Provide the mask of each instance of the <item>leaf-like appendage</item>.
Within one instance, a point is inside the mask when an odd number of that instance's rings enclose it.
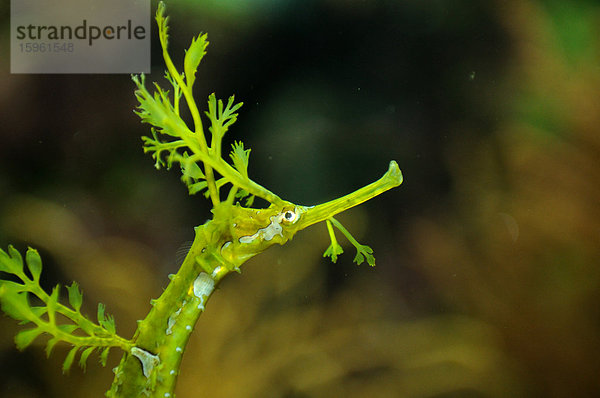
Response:
[[[79,365],[83,370],[85,373],[86,369],[87,360],[89,356],[97,347],[92,346],[85,349],[82,353],[79,361]]]
[[[336,245],[330,244],[323,254],[323,257],[330,257],[331,261],[331,262],[336,263],[337,261],[338,255],[340,255],[343,253],[343,249],[338,245]]]
[[[42,264],[40,256],[37,250],[32,248],[28,248],[26,255],[26,260],[28,268],[32,275],[33,281],[39,281],[42,269]]]
[[[207,188],[208,184],[206,181],[201,181],[197,183],[195,183],[193,184],[188,186],[188,190],[190,195],[193,195]]]
[[[169,17],[164,15],[165,9],[165,5],[162,1],[158,3],[158,8],[156,14],[156,21],[159,28],[159,38],[166,52],[168,41],[168,21]]]
[[[105,319],[101,324],[101,326],[109,332],[109,333],[114,334],[116,333],[116,328],[114,318],[112,315],[107,315]]]
[[[362,264],[363,263],[366,257],[367,263],[371,266],[375,266],[375,259],[373,255],[372,256],[373,250],[369,246],[363,245],[358,245],[357,247],[356,245],[357,253],[354,259],[354,262],[358,265]]]
[[[58,300],[60,289],[60,285],[56,285],[53,290],[46,303],[49,322],[51,324],[55,324],[55,317],[56,311],[59,307]]]
[[[188,154],[185,151],[180,161],[182,172],[183,177],[181,178],[188,179],[192,179],[196,180],[205,179],[205,176],[201,169],[196,162],[190,159]],[[186,182],[186,180],[183,181]]]
[[[343,253],[343,249],[337,241],[335,234],[333,230],[332,223],[330,220],[326,220],[326,224],[331,243],[325,252],[324,251],[323,257],[330,257],[332,262],[335,263],[337,262],[337,257]]]
[[[55,338],[50,339],[47,343],[45,351],[46,351],[46,356],[49,358],[55,345],[60,341],[62,341],[57,337],[53,337]]]
[[[232,150],[230,154],[233,164],[235,168],[243,177],[248,178],[248,170],[249,158],[251,149],[244,149],[244,145],[242,141],[237,141],[232,144]]]
[[[190,195],[193,195],[204,190],[208,187],[208,185],[207,181],[202,181],[195,183],[188,186],[188,188]],[[217,188],[221,188],[222,187],[228,183],[227,179],[223,178],[218,179],[215,184]],[[204,191],[204,196],[206,197],[210,196],[208,191]]]
[[[238,114],[236,112],[243,104],[242,102],[235,104],[235,96],[230,96],[228,100],[227,106],[223,107],[223,100],[218,100],[217,102],[214,92],[209,97],[208,104],[209,110],[205,113],[211,122],[210,133],[215,137],[214,142],[220,144],[223,137],[230,127],[237,119]]]
[[[224,128],[226,129],[237,120],[238,113],[234,113],[243,106],[243,102],[238,103],[234,105],[235,98],[234,94],[228,98],[228,103],[225,109],[221,113],[222,106],[222,102],[220,101],[220,105],[219,109],[220,113],[220,120],[222,120]]]
[[[182,174],[181,180],[185,183],[188,188],[189,193],[192,195],[201,191],[208,187],[208,182],[206,181],[206,177],[202,170],[195,160],[190,158],[186,151],[182,156],[177,155],[176,160],[180,163]]]
[[[12,281],[0,280],[0,286],[1,286],[5,287],[6,293],[7,295],[10,290],[10,294],[16,294],[22,292],[27,292],[28,290],[27,286],[23,284]]]
[[[103,303],[99,303],[98,305],[97,316],[98,323],[102,325],[103,322],[105,322],[105,306]]]
[[[80,359],[85,363],[94,348],[112,346],[117,346],[128,352],[134,343],[117,336],[114,317],[105,314],[104,305],[99,305],[98,317],[99,325],[92,322],[80,313],[82,302],[82,294],[76,282],[67,288],[72,309],[59,302],[60,286],[55,286],[49,296],[39,285],[39,281],[42,270],[42,261],[36,250],[30,248],[27,252],[25,258],[31,278],[23,271],[23,260],[20,254],[11,246],[8,254],[0,249],[0,269],[20,279],[22,283],[0,279],[0,301],[2,308],[6,314],[24,324],[33,323],[35,327],[21,331],[16,335],[15,340],[18,349],[22,350],[29,346],[37,337],[43,334],[47,334],[51,336],[46,345],[46,355],[49,356],[56,344],[61,341],[69,343],[74,347],[69,353],[63,365],[63,371],[68,371],[79,349],[89,347],[84,350],[85,358]],[[39,306],[30,306],[28,295],[36,296],[45,305]],[[73,334],[79,328],[83,333]]]
[[[235,196],[237,199],[241,199],[246,198],[244,205],[246,207],[251,207],[253,204],[256,195],[252,195],[248,192],[242,189],[237,192]]]
[[[186,146],[183,140],[179,140],[167,142],[163,142],[158,138],[156,128],[151,128],[152,138],[144,136],[142,140],[144,144],[144,153],[151,152],[152,156],[155,160],[155,168],[159,169],[162,167],[170,168],[175,161],[179,161],[178,149]],[[162,153],[167,152],[166,162],[163,160]]]
[[[353,261],[358,265],[362,264],[366,257],[367,263],[371,266],[375,266],[375,258],[372,254],[374,250],[368,246],[360,244],[341,223],[332,217],[328,221],[327,219],[330,236],[333,236],[333,229],[331,228],[331,224],[335,225],[336,228],[341,231],[348,240],[356,249],[357,253]],[[333,243],[335,238],[332,238],[332,245]]]
[[[30,345],[39,335],[43,333],[43,329],[37,328],[32,329],[28,329],[20,331],[15,337],[15,342],[18,349],[22,351]]]
[[[9,316],[14,319],[26,323],[31,322],[35,317],[30,308],[27,297],[25,292],[22,292],[21,285],[11,281],[3,281],[0,284],[0,301],[2,306],[2,310]]]
[[[140,104],[136,113],[141,118],[143,122],[148,123],[158,128],[160,133],[169,135],[175,137],[180,137],[182,133],[192,136],[192,133],[183,120],[179,116],[175,110],[166,92],[156,85],[157,91],[153,96],[149,93],[144,84],[145,79],[143,74],[139,80],[137,76],[132,77],[138,88],[135,94]]]
[[[112,315],[105,314],[105,306],[103,303],[99,303],[98,306],[97,317],[99,324],[111,334],[115,334],[115,328],[116,330],[114,319]]]
[[[192,39],[192,43],[186,53],[184,61],[184,71],[186,79],[186,83],[190,91],[195,80],[195,74],[198,67],[202,59],[206,53],[206,48],[209,43],[206,39],[207,39],[207,34],[202,34],[197,37]]]
[[[335,263],[337,262],[337,257],[343,253],[343,249],[340,245],[336,243],[334,246],[334,244],[330,244],[328,248],[326,250],[323,255],[323,257],[330,257],[332,262]]]
[[[100,363],[103,365],[101,366],[106,366],[108,357],[109,351],[111,347],[106,347],[102,352],[100,356]]]
[[[20,275],[23,271],[23,260],[21,254],[11,245],[9,245],[7,253],[0,249],[0,271]]]
[[[200,111],[193,97],[192,86],[195,80],[196,70],[205,54],[208,43],[205,33],[193,39],[184,59],[184,71],[180,74],[168,52],[168,19],[165,15],[165,4],[160,2],[156,16],[163,56],[167,69],[165,76],[174,89],[171,99],[169,93],[155,84],[156,91],[152,94],[145,88],[144,75],[131,76],[137,87],[135,94],[139,102],[139,106],[135,112],[144,122],[153,125],[152,137],[143,137],[145,152],[150,152],[155,160],[155,167],[170,166],[185,159],[183,151],[190,150],[189,163],[182,165],[182,178],[191,195],[207,189],[205,196],[211,198],[213,204],[217,204],[222,200],[219,185],[232,184],[228,200],[233,201],[238,190],[244,190],[271,203],[282,203],[279,197],[263,187],[247,178],[247,151],[239,159],[245,158],[246,164],[237,161],[238,170],[222,158],[222,139],[232,124],[236,122],[239,110],[243,103],[235,103],[235,96],[230,96],[226,103],[217,99],[214,93],[208,97],[208,111],[204,112],[210,122],[209,131],[212,135],[209,144],[206,136]],[[180,117],[179,98],[184,98],[193,122],[193,130]],[[174,141],[162,140],[157,137],[161,134],[179,138]],[[252,204],[254,197],[250,196],[246,201],[247,207]],[[217,174],[222,176],[224,182],[217,178]],[[162,158],[165,152],[168,154],[166,160]]]
[[[77,283],[73,282],[70,286],[67,287],[68,293],[69,302],[72,307],[78,312],[79,312],[82,304],[82,294]]]
[[[75,358],[76,354],[80,347],[76,346],[71,349],[67,355],[63,363],[62,370],[64,374],[68,373],[70,369]]]

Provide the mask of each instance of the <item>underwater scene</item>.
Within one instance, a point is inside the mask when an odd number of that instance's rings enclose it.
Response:
[[[149,3],[151,73],[11,73],[11,3],[0,4],[0,398],[169,397],[253,398],[398,397],[417,398],[594,397],[600,388],[600,3],[588,0],[429,1],[365,0],[177,0]]]

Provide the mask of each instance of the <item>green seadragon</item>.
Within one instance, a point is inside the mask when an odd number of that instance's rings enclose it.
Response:
[[[152,125],[152,137],[143,137],[145,151],[152,154],[157,168],[179,164],[183,180],[191,194],[202,193],[213,202],[213,219],[195,228],[195,239],[183,263],[161,296],[152,302],[152,310],[140,324],[132,340],[123,339],[116,334],[114,320],[104,313],[104,305],[98,307],[98,324],[80,314],[82,296],[76,283],[67,288],[71,308],[58,303],[59,286],[49,296],[39,286],[42,259],[33,248],[26,253],[27,273],[21,255],[11,246],[7,252],[0,250],[0,271],[15,275],[22,283],[0,279],[0,300],[5,313],[25,324],[33,324],[34,328],[21,331],[16,338],[18,348],[23,349],[44,332],[52,336],[47,345],[47,355],[59,340],[74,345],[63,365],[66,372],[81,349],[80,364],[83,368],[89,355],[96,350],[101,351],[100,358],[104,365],[110,347],[120,347],[125,353],[115,372],[114,382],[106,395],[115,398],[147,396],[157,398],[173,397],[183,352],[196,323],[215,287],[224,276],[233,271],[238,271],[244,262],[275,244],[285,244],[296,232],[313,224],[325,221],[332,243],[324,253],[334,262],[343,251],[335,238],[333,226],[341,231],[356,248],[355,262],[376,265],[371,247],[359,244],[333,216],[401,184],[403,178],[396,162],[391,161],[387,172],[378,180],[348,195],[317,206],[300,206],[284,200],[250,179],[248,175],[249,150],[240,142],[234,143],[230,154],[231,164],[223,160],[221,144],[223,136],[236,120],[241,103],[236,104],[233,95],[225,104],[213,94],[209,96],[207,113],[211,142],[207,142],[199,110],[191,93],[197,67],[205,54],[208,43],[205,34],[195,37],[185,55],[183,73],[176,69],[167,51],[168,33],[167,18],[164,14],[165,6],[161,1],[156,14],[160,40],[167,69],[165,76],[174,89],[171,94],[154,83],[156,91],[152,95],[145,87],[143,75],[134,77],[139,108],[136,112],[144,122]],[[195,126],[191,130],[180,116],[180,100],[183,96]],[[270,204],[268,208],[252,208],[254,197],[262,198]],[[29,305],[28,294],[38,297],[45,305],[34,307]],[[57,313],[70,321],[66,324],[58,324]]]

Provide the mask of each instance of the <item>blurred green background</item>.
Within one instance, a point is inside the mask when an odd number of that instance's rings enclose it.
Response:
[[[172,31],[172,57],[181,61],[184,49],[198,31],[208,32],[211,45],[198,75],[196,95],[200,104],[214,90],[221,99],[233,94],[245,104],[227,139],[242,139],[252,150],[249,172],[254,179],[286,199],[309,206],[345,194],[381,176],[391,159],[397,160],[406,178],[403,186],[339,217],[358,238],[375,249],[377,268],[355,267],[351,246],[335,265],[320,256],[329,244],[324,224],[309,228],[285,246],[273,248],[246,263],[241,274],[224,279],[197,326],[185,356],[177,392],[178,397],[593,397],[600,389],[600,7],[596,1],[522,0],[473,1],[243,0],[179,1],[167,1]],[[193,238],[193,227],[209,218],[209,203],[201,197],[189,197],[176,172],[157,171],[142,151],[140,136],[150,131],[134,114],[133,84],[127,75],[9,75],[9,4],[4,0],[0,7],[0,246],[39,247],[45,262],[44,287],[80,281],[89,315],[100,300],[115,315],[119,332],[128,337],[178,266],[178,248]],[[68,348],[59,346],[47,361],[41,341],[20,354],[14,347],[15,321],[0,316],[0,397],[99,397],[108,389],[119,354],[113,352],[106,370],[90,359],[86,375],[76,367],[65,377],[59,370]],[[152,80],[161,79],[163,64],[154,39]]]

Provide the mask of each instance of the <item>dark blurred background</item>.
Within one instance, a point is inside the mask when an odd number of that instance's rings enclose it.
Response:
[[[354,249],[344,241],[345,252],[334,265],[320,256],[329,244],[324,224],[309,228],[285,246],[273,248],[245,264],[242,274],[226,277],[201,318],[186,353],[177,392],[178,397],[593,397],[600,391],[600,166],[600,7],[596,1],[535,0],[493,1],[230,0],[167,1],[171,24],[171,56],[180,63],[193,35],[207,31],[211,45],[199,71],[195,93],[200,105],[213,90],[222,99],[232,94],[245,103],[227,141],[242,140],[251,148],[250,177],[286,199],[308,206],[331,199],[378,179],[391,159],[397,160],[406,178],[403,185],[339,217],[358,239],[375,250],[377,268],[353,265]],[[142,153],[140,136],[150,132],[132,112],[136,104],[129,75],[9,75],[9,1],[0,6],[0,246],[37,247],[44,258],[44,288],[79,280],[89,315],[100,301],[115,315],[119,333],[129,338],[149,309],[149,299],[158,297],[178,263],[178,249],[193,239],[193,228],[210,217],[208,200],[189,196],[176,171],[154,171],[152,159]],[[43,339],[20,354],[14,346],[16,321],[0,316],[0,397],[101,397],[121,356],[113,351],[106,370],[90,358],[86,375],[75,366],[67,377],[59,369],[69,347],[56,347],[50,359],[45,359]],[[164,81],[158,41],[153,39],[153,80]]]

